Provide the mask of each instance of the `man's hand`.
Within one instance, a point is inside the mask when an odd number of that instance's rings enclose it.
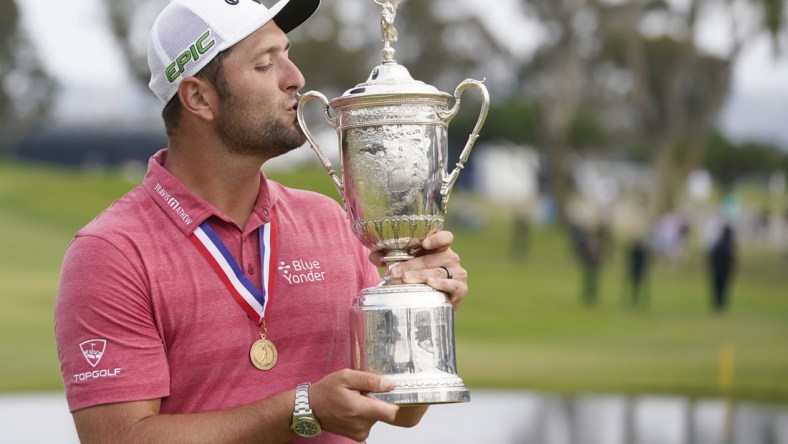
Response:
[[[322,429],[360,441],[366,440],[372,427],[376,422],[381,421],[392,424],[396,422],[399,409],[397,405],[389,404],[381,400],[365,396],[361,393],[372,392],[385,392],[391,390],[394,386],[392,381],[380,375],[352,370],[342,370],[328,375],[311,385],[309,391],[310,406],[313,412],[320,422]]]
[[[405,283],[423,283],[448,294],[449,299],[456,310],[459,305],[468,293],[467,278],[467,271],[460,265],[460,256],[451,249],[454,238],[452,233],[448,231],[439,231],[427,237],[422,244],[422,247],[414,252],[415,259],[399,263],[391,269],[391,277],[401,280]],[[370,260],[379,266],[386,266],[382,261],[385,252],[379,251],[370,253]]]

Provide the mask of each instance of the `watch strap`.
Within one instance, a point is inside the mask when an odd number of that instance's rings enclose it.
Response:
[[[297,385],[295,393],[295,402],[294,415],[298,415],[311,414],[312,412],[309,403],[308,390],[311,384],[309,383],[301,383]]]

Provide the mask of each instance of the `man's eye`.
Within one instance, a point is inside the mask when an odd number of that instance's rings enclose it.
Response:
[[[273,66],[273,64],[270,64],[270,63],[266,65],[256,66],[255,69],[257,71],[264,72],[270,70]]]

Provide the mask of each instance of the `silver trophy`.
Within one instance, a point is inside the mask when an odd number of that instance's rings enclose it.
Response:
[[[373,1],[384,8],[381,19],[381,33],[384,44],[382,64],[374,68],[368,80],[329,102],[323,94],[311,90],[299,99],[297,118],[308,140],[340,194],[354,232],[361,242],[371,250],[384,250],[387,270],[379,286],[362,289],[351,310],[352,368],[390,376],[396,387],[390,392],[369,395],[394,404],[432,404],[470,401],[470,394],[456,370],[453,308],[445,294],[426,285],[405,284],[392,278],[390,271],[397,263],[408,260],[428,235],[442,228],[450,193],[474,145],[489,110],[489,94],[482,82],[468,79],[459,84],[452,96],[412,78],[407,69],[394,60],[395,51],[390,45],[399,37],[393,22],[399,1]],[[478,88],[482,96],[481,113],[452,173],[447,173],[447,132],[449,123],[459,112],[461,94],[469,87]],[[337,176],[331,163],[321,150],[307,127],[303,114],[306,103],[313,99],[321,102],[325,118],[338,134],[342,171],[341,181]]]

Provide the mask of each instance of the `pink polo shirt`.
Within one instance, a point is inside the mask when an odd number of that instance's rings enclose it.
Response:
[[[379,271],[368,260],[368,253],[353,234],[343,210],[335,201],[316,193],[290,189],[263,177],[258,199],[247,225],[241,229],[212,205],[192,194],[162,166],[167,153],[164,149],[151,158],[145,180],[78,232],[65,254],[55,308],[55,336],[70,411],[107,403],[162,398],[161,413],[205,412],[239,406],[294,388],[300,382],[315,381],[329,373],[350,366],[349,308],[360,289],[377,284]],[[257,370],[249,360],[250,345],[260,337],[260,327],[240,308],[209,264],[188,238],[200,223],[208,221],[251,282],[260,289],[261,261],[257,228],[270,221],[272,211],[276,219],[276,258],[266,317],[267,337],[278,347],[278,362],[270,371]]]

